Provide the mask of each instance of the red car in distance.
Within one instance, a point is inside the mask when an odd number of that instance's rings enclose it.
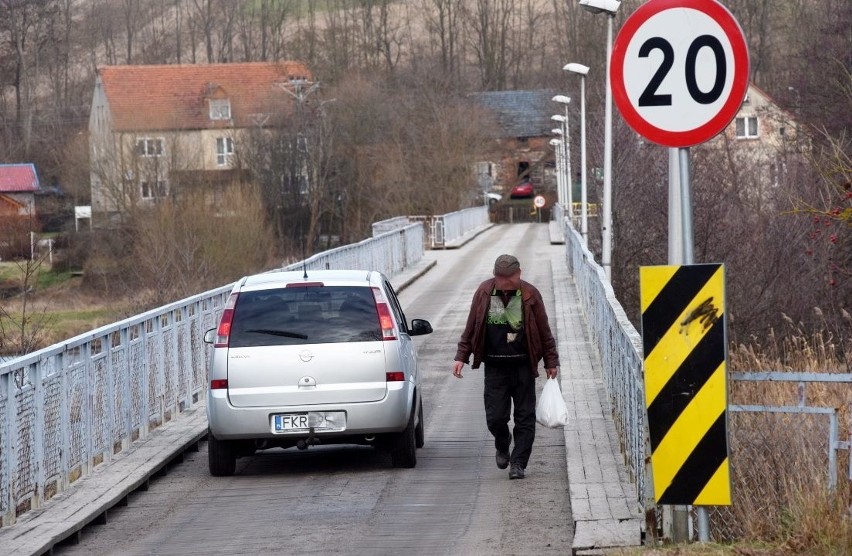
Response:
[[[528,181],[525,181],[513,187],[510,193],[510,198],[515,199],[526,198],[530,198],[534,196],[534,189],[532,183]]]

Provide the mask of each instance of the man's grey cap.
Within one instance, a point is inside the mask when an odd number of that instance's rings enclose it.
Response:
[[[514,275],[520,268],[520,264],[517,258],[511,255],[503,254],[496,259],[494,266],[494,276],[508,277]]]

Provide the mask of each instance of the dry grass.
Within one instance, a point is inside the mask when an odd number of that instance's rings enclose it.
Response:
[[[693,543],[615,550],[607,553],[620,556],[649,555],[725,555],[760,556],[793,555],[831,556],[852,554],[852,482],[848,477],[850,450],[837,450],[837,487],[833,491],[828,488],[828,418],[824,416],[789,414],[729,412],[729,446],[731,457],[732,507],[710,507],[711,536],[722,543]],[[732,347],[728,356],[731,372],[766,371],[830,373],[849,373],[852,359],[852,322],[847,322],[844,329],[832,331],[828,329],[808,332],[786,319],[783,334],[772,334],[763,341]],[[761,382],[729,381],[729,403],[742,405],[797,406],[801,402],[808,406],[836,409],[838,415],[839,441],[848,441],[852,436],[852,384],[808,384],[803,387],[794,382]]]
[[[38,328],[38,347],[44,347],[117,321],[129,316],[133,302],[129,299],[108,299],[97,293],[88,291],[80,286],[81,278],[72,278],[62,283],[48,288],[38,290],[27,298],[27,311],[30,321],[30,325]],[[3,301],[3,310],[8,316],[3,324],[2,329],[8,333],[7,346],[11,352],[15,351],[14,327],[19,325],[23,307],[23,299],[19,296]]]
[[[729,412],[729,443],[732,479],[732,506],[710,508],[712,538],[731,544],[697,544],[648,547],[634,551],[615,551],[611,554],[700,555],[736,555],[763,556],[787,554],[826,556],[852,554],[852,484],[848,478],[850,450],[837,450],[837,488],[828,489],[829,420],[827,416],[769,413],[741,413]],[[772,333],[765,341],[732,347],[729,356],[731,372],[764,371],[828,373],[849,373],[852,359],[852,322],[846,324],[845,329],[832,331],[827,328],[809,333],[787,319],[783,335]],[[795,382],[759,382],[729,381],[729,403],[743,405],[790,406],[802,405],[836,409],[838,416],[839,441],[849,440],[852,430],[852,386],[847,383],[800,384]]]

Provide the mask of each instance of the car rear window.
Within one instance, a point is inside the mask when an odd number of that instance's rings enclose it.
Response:
[[[230,335],[229,347],[242,347],[373,341],[381,340],[381,333],[372,290],[368,287],[346,286],[314,286],[240,292],[235,308]]]

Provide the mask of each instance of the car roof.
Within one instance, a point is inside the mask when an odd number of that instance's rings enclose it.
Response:
[[[380,285],[383,277],[380,272],[361,270],[300,270],[298,271],[272,271],[249,276],[240,281],[240,290],[261,289],[275,287],[283,287],[289,284],[320,282],[325,285],[346,286],[365,286]]]

